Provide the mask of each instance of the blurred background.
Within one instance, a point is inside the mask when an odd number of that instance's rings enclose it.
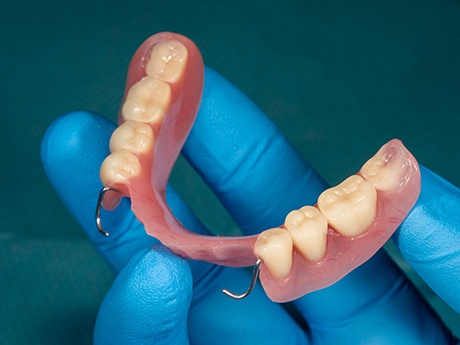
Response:
[[[75,110],[92,110],[115,120],[123,91],[126,70],[132,54],[147,37],[161,31],[175,31],[190,37],[201,49],[205,62],[232,81],[260,106],[329,183],[334,184],[353,172],[388,139],[399,137],[422,163],[456,185],[460,186],[460,118],[460,2],[447,0],[414,2],[410,1],[290,1],[272,0],[261,2],[241,0],[223,1],[109,1],[81,0],[77,2],[6,0],[0,12],[0,97],[3,116],[0,154],[4,163],[0,173],[2,188],[0,201],[0,344],[91,344],[94,320],[100,303],[114,277],[64,209],[45,177],[39,158],[40,141],[48,125],[60,115]],[[207,209],[199,216],[211,227],[235,232],[234,225],[215,199],[181,158],[173,173],[173,184],[194,209]],[[460,316],[439,301],[409,269],[409,273],[450,327],[460,336]]]

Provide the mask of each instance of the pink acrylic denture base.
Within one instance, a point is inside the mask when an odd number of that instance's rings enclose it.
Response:
[[[188,48],[188,59],[183,78],[172,86],[172,101],[171,106],[162,123],[152,126],[156,141],[153,156],[139,158],[144,169],[142,176],[129,180],[127,186],[112,186],[131,198],[133,211],[138,219],[143,223],[148,234],[155,237],[174,252],[184,257],[234,267],[253,266],[258,259],[253,251],[257,236],[239,237],[224,237],[199,235],[186,230],[172,214],[165,200],[165,189],[172,168],[192,126],[200,103],[204,76],[202,59],[198,49],[192,41],[180,35],[171,33],[161,33],[151,37],[141,45],[135,54],[129,68],[125,96],[131,86],[145,76],[145,64],[154,45],[164,40],[176,39]],[[269,298],[276,302],[286,302],[297,298],[309,292],[329,286],[366,261],[386,242],[402,221],[415,203],[420,190],[420,176],[417,162],[398,140],[392,140],[382,148],[390,159],[404,158],[404,176],[402,185],[394,192],[377,192],[377,214],[373,226],[357,238],[345,238],[329,228],[326,255],[319,263],[308,262],[294,249],[292,271],[286,279],[279,281],[271,276],[265,266],[261,265],[260,280]],[[104,202],[104,207],[113,208],[115,201],[108,198]],[[120,124],[124,121],[120,115]]]

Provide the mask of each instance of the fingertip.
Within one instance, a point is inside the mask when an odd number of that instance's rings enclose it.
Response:
[[[108,140],[115,128],[115,124],[103,117],[94,113],[83,111],[74,111],[61,116],[52,122],[46,131],[41,144],[41,156],[45,169],[48,172],[52,173],[49,168],[55,168],[56,163],[61,164],[65,160],[71,160],[71,156],[79,156],[83,153],[90,154],[92,150],[87,149],[98,147],[100,143],[104,143],[104,147],[106,147],[106,154],[108,151]]]
[[[53,187],[63,202],[75,217],[75,205],[75,198],[82,194],[83,192],[93,194],[100,188],[99,175],[99,165],[108,153],[108,144],[110,136],[116,126],[106,119],[93,113],[81,111],[75,111],[62,116],[55,120],[48,128],[41,143],[41,158],[44,169]]]
[[[420,166],[422,181],[422,187],[420,195],[414,207],[393,236],[396,244],[404,257],[414,269],[441,298],[445,301],[456,311],[460,311],[460,285],[454,283],[460,281],[460,240],[460,221],[458,215],[458,211],[460,207],[460,190],[453,185],[425,167]]]
[[[128,264],[119,274],[102,304],[97,319],[94,339],[96,344],[131,344],[135,343],[174,344],[188,344],[187,335],[187,317],[192,295],[192,278],[189,266],[185,260],[175,255],[168,249],[162,246],[156,246],[151,249],[143,250],[132,258]]]

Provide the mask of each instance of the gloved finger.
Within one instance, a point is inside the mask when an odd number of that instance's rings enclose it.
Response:
[[[452,335],[414,287],[387,256],[382,249],[368,261],[341,280],[330,287],[308,294],[295,301],[296,305],[307,320],[315,343],[326,344],[379,344],[383,343],[415,345],[420,344],[454,344]]]
[[[206,68],[203,100],[197,120],[183,150],[188,159],[218,196],[245,233],[252,233],[281,224],[288,212],[303,205],[315,203],[318,195],[327,186],[324,182],[293,148],[285,138],[254,104],[214,71]],[[374,259],[351,273],[340,282],[320,292],[307,295],[294,302],[312,329],[312,337],[319,336],[325,342],[343,337],[342,343],[355,343],[364,332],[368,339],[374,335],[382,339],[398,339],[402,336],[410,344],[425,340],[421,336],[432,334],[434,340],[445,339],[445,330],[438,320],[384,253],[380,253]],[[431,326],[421,329],[416,326],[426,323]],[[367,320],[378,320],[383,322],[373,323]],[[404,307],[417,307],[416,311]],[[407,300],[407,304],[403,305],[402,300]]]
[[[117,277],[101,306],[96,323],[94,338],[94,344],[150,344],[181,345],[188,344],[187,325],[187,317],[192,295],[192,279],[190,270],[186,261],[173,254],[166,248],[162,246],[156,246],[153,250],[147,249],[135,255]]]
[[[253,344],[275,345],[290,344],[311,344],[305,332],[280,305],[269,301],[259,284],[246,299],[236,301],[224,295],[220,290],[230,286],[237,292],[242,292],[247,289],[250,278],[249,274],[242,269],[228,268],[220,268],[220,274],[208,274],[199,284],[194,286],[194,295],[189,314],[189,335],[190,339],[201,345],[231,345],[236,344],[240,345]]]
[[[394,236],[395,241],[407,261],[439,296],[444,299],[455,311],[460,312],[460,220],[459,216],[460,204],[460,190],[456,187],[425,167],[421,166],[422,190],[419,198],[413,209]]]
[[[41,156],[45,172],[58,195],[70,213],[114,270],[118,272],[137,251],[159,242],[147,235],[143,229],[131,213],[129,200],[125,198],[113,212],[102,212],[103,226],[111,233],[108,238],[101,235],[97,230],[95,222],[95,213],[98,196],[102,186],[99,177],[99,169],[102,162],[109,153],[108,143],[111,135],[116,126],[106,119],[96,114],[85,112],[73,112],[56,119],[49,127],[42,141],[41,150]]]
[[[184,155],[220,199],[245,234],[252,234],[283,223],[284,217],[289,211],[307,204],[315,203],[318,195],[326,188],[326,184],[314,170],[299,154],[259,108],[237,89],[212,69],[208,68],[205,71],[205,85],[200,110],[196,121],[182,151]]]
[[[130,210],[129,200],[125,198],[115,211],[104,213],[102,217],[104,227],[111,232],[108,239],[97,232],[95,225],[94,216],[97,197],[102,186],[99,180],[99,166],[108,153],[108,142],[115,125],[100,116],[84,112],[75,112],[57,119],[49,128],[42,143],[42,158],[45,169],[56,191],[70,212],[116,272],[120,271],[136,253],[158,241],[147,235]],[[220,337],[224,334],[238,334],[246,339],[238,344],[262,341],[266,344],[280,344],[287,339],[297,339],[301,344],[306,336],[281,307],[270,302],[259,288],[250,298],[242,303],[235,302],[222,294],[221,289],[230,285],[240,291],[244,291],[250,278],[247,271],[224,268],[198,261],[190,261],[194,283],[194,302],[190,318],[192,339],[199,339],[201,344],[215,344],[216,337]],[[171,187],[167,188],[167,201],[176,217],[190,230],[200,232],[206,231],[202,225]],[[261,330],[268,324],[274,324],[271,328],[276,336]],[[221,344],[231,344],[235,339],[227,335]],[[219,329],[223,333],[205,332],[210,329]],[[99,316],[102,323],[105,316]],[[240,331],[235,333],[233,326]]]

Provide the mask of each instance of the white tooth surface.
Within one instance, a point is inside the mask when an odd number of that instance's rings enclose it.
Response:
[[[125,149],[126,150],[136,154],[147,153],[153,149],[154,140],[153,135],[153,130],[146,124],[136,121],[128,120],[116,129],[113,133],[110,140],[110,151],[113,152]]]
[[[175,40],[171,40],[157,43],[153,49],[145,69],[147,75],[152,76],[169,83],[173,83],[181,78],[183,74],[186,65],[188,54],[187,48],[181,43]]]
[[[139,161],[136,156],[128,151],[124,150],[120,150],[110,154],[104,161],[101,166],[100,173],[101,180],[104,186],[107,186],[117,184],[125,184],[129,179],[138,175],[141,171],[141,166]]]
[[[324,257],[326,250],[328,227],[327,219],[316,207],[310,206],[305,206],[298,210],[294,210],[288,214],[285,220],[285,227],[290,233],[292,237],[294,245],[304,258],[310,261],[319,261]]]
[[[360,171],[360,173],[364,179],[373,184],[376,189],[384,191],[390,191],[398,189],[404,182],[406,175],[407,161],[402,157],[401,157],[394,152],[383,147],[370,159],[364,164]]]
[[[368,182],[358,175],[352,175],[340,184],[323,192],[318,199],[318,206],[320,210],[326,217],[330,226],[337,232],[344,236],[349,237],[357,236],[364,232],[373,224],[376,213],[377,194],[375,188]]]
[[[171,90],[168,84],[153,77],[146,76],[130,88],[122,108],[122,114],[124,119],[153,124],[161,121],[167,110],[169,109],[171,100]]]
[[[263,232],[259,235],[255,244],[254,251],[255,255],[261,259],[272,276],[278,279],[282,279],[288,276],[292,267],[292,238],[288,231],[280,228],[273,228],[275,229],[270,229]]]

